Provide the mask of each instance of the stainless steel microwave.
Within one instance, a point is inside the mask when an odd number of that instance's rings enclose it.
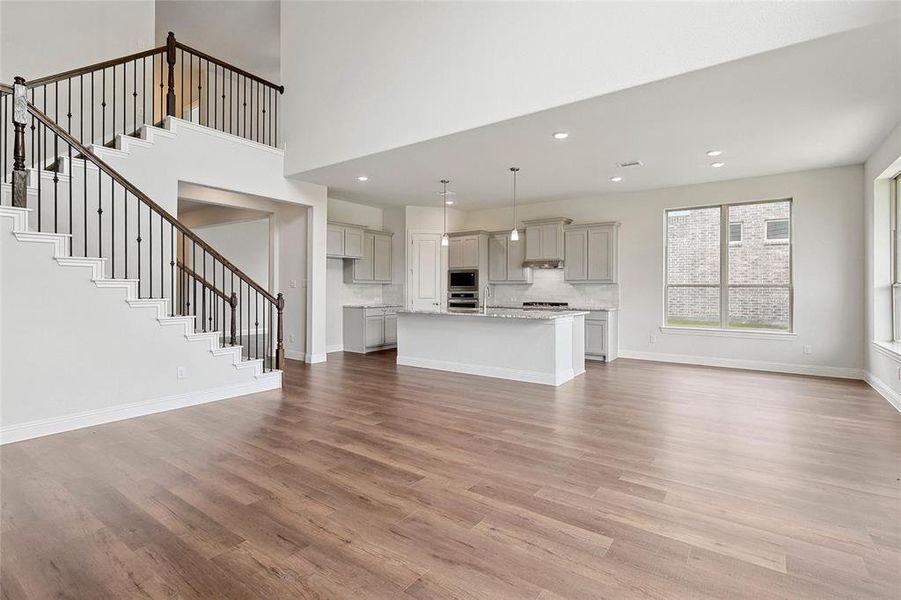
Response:
[[[478,291],[479,287],[479,274],[478,269],[452,269],[448,271],[448,291]]]

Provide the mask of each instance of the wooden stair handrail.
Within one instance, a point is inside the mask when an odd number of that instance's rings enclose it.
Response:
[[[191,268],[186,265],[181,260],[177,260],[176,265],[183,272],[227,302],[231,303],[231,297],[223,291],[211,283]]]
[[[147,57],[153,55],[166,52],[166,46],[162,46],[156,48],[113,59],[59,73],[27,81],[26,88],[38,87],[44,85],[86,74],[99,70],[108,68]]]
[[[175,41],[175,46],[198,57],[230,70],[241,76],[272,88],[282,94],[284,93],[284,86],[275,84],[248,72],[225,61],[216,58],[208,54],[180,42]]]

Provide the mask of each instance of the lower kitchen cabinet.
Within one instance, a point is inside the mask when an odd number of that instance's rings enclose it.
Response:
[[[373,307],[354,307],[346,306],[343,313],[343,342],[344,352],[366,353],[379,350],[396,347],[397,337],[397,306]]]
[[[601,311],[590,311],[585,318],[585,358],[591,360],[603,360],[609,363],[618,357],[617,323],[616,311],[612,310],[605,310]]]

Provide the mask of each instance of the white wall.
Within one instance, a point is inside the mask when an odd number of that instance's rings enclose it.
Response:
[[[717,364],[858,377],[863,366],[863,188],[863,168],[860,165],[573,200],[518,206],[518,216],[523,220],[544,217],[570,217],[577,222],[621,221],[619,266],[621,301],[619,317],[620,355],[711,364]],[[718,336],[662,333],[664,250],[664,211],[668,208],[760,200],[793,197],[794,337]],[[509,225],[509,208],[466,212],[464,228],[503,229]],[[804,355],[803,345],[810,344],[813,353]]]
[[[232,64],[274,83],[278,83],[280,76],[280,1],[273,0],[157,0],[155,4],[156,36],[157,45],[163,45],[169,31],[174,32],[178,41]]]
[[[292,111],[284,125],[288,151],[287,173],[300,172],[653,81],[897,16],[899,7],[892,3],[728,3],[690,2],[668,3],[634,2],[285,2],[281,4],[282,79]]]
[[[892,341],[891,266],[891,236],[890,179],[901,172],[901,123],[886,138],[866,161],[864,168],[865,223],[866,229],[866,280],[865,289],[866,293],[865,346],[866,367],[870,383],[901,410],[901,377],[897,374],[901,363],[901,355],[879,346],[878,342],[886,343]]]
[[[19,75],[29,79],[50,75],[154,47],[155,16],[153,0],[139,0],[112,2],[102,0],[70,1],[3,0],[0,5],[0,80],[10,84],[14,76]]]
[[[193,231],[255,281],[268,286],[270,279],[270,221],[268,217],[250,220],[193,227]]]

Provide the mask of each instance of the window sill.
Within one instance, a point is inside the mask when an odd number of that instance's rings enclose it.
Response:
[[[658,329],[664,334],[689,335],[695,335],[715,337],[741,338],[748,339],[764,339],[790,341],[797,337],[797,333],[791,332],[765,331],[735,330],[730,330],[707,328],[662,326]]]
[[[901,343],[897,342],[873,341],[872,344],[875,350],[895,361],[901,363]]]

